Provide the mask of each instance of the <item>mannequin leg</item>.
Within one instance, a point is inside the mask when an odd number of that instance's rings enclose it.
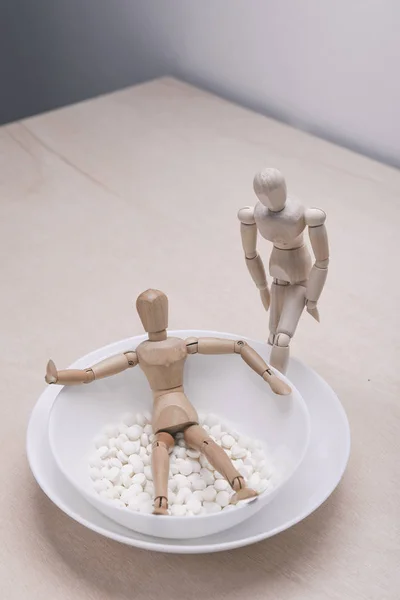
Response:
[[[153,480],[155,492],[154,509],[153,514],[162,515],[166,515],[168,507],[168,488],[169,466],[169,449],[174,446],[174,438],[169,433],[161,432],[156,434],[155,439],[152,445],[152,466]]]
[[[271,365],[285,375],[287,369],[289,357],[289,344],[294,334],[305,306],[305,297],[306,287],[300,283],[293,285],[289,285],[286,290],[282,309],[274,340],[273,346],[271,352],[270,361]]]
[[[186,429],[184,433],[184,438],[187,445],[203,453],[207,459],[221,475],[225,478],[236,493],[231,502],[235,504],[240,500],[257,496],[255,491],[247,487],[243,476],[237,471],[229,457],[221,447],[217,444],[212,439],[203,428],[198,425],[193,425]]]
[[[285,296],[285,292],[289,284],[285,281],[274,278],[271,288],[270,303],[270,308],[269,327],[270,333],[268,341],[269,345],[273,345],[275,336],[280,318],[284,301]]]

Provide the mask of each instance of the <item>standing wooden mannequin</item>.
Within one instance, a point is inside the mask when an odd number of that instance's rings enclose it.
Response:
[[[241,222],[241,234],[246,263],[251,276],[259,290],[264,307],[267,311],[271,304],[269,325],[270,333],[268,342],[272,345],[271,358],[271,365],[285,374],[289,358],[289,343],[294,334],[304,307],[319,322],[317,304],[326,280],[329,260],[329,251],[327,234],[325,224],[326,215],[320,208],[306,209],[296,198],[287,197],[286,184],[283,176],[277,169],[267,168],[255,175],[253,184],[255,193],[259,200],[255,207],[246,207],[239,210],[238,217]],[[270,294],[262,260],[257,251],[257,232],[273,243],[269,264],[269,272],[273,279]],[[314,266],[302,233],[308,225],[310,241],[315,258]]]
[[[203,428],[199,425],[197,412],[186,396],[183,389],[183,375],[184,365],[188,354],[239,354],[246,363],[268,383],[273,391],[279,394],[288,394],[292,390],[273,373],[265,362],[246,342],[226,339],[210,338],[189,338],[185,340],[167,336],[168,316],[168,298],[163,292],[151,289],[142,293],[137,299],[136,306],[144,328],[148,333],[148,339],[140,344],[135,351],[130,351],[110,357],[91,367],[84,370],[70,370],[58,371],[51,360],[47,366],[46,382],[64,385],[82,383],[89,383],[95,380],[116,374],[139,364],[149,383],[153,393],[153,403],[152,426],[155,433],[155,439],[152,445],[152,465],[155,493],[154,514],[167,515],[168,500],[169,452],[175,443],[174,436],[179,432],[183,432],[187,445],[203,453],[216,470],[220,472],[236,492],[233,502],[257,495],[255,491],[246,487],[245,480],[235,468],[225,451],[215,443]]]

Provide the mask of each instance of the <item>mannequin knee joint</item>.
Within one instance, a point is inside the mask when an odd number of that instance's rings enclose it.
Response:
[[[276,345],[280,347],[288,347],[291,339],[289,335],[285,333],[277,333],[274,340],[275,345]]]

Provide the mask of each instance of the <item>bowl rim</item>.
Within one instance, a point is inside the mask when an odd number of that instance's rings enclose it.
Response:
[[[78,485],[75,481],[63,467],[55,450],[54,437],[54,431],[51,424],[54,410],[60,399],[62,389],[68,386],[60,385],[49,411],[47,432],[51,451],[57,466],[70,484],[82,495],[87,498],[89,502],[93,501],[107,508],[125,515],[130,515],[144,522],[154,523],[155,521],[168,519],[168,522],[178,522],[187,523],[193,520],[197,523],[201,520],[209,521],[223,518],[228,516],[231,511],[221,511],[217,513],[188,516],[158,515],[143,513],[114,505],[111,500],[105,499],[93,490],[86,490]],[[265,491],[253,498],[246,500],[239,506],[235,508],[235,513],[246,510],[260,500],[281,491],[298,469],[303,461],[310,443],[311,433],[311,421],[309,411],[304,399],[294,384],[288,378],[273,367],[269,365],[273,372],[279,375],[294,391],[305,419],[306,431],[305,442],[302,450],[289,473],[283,478],[275,488]],[[86,360],[96,353],[102,354],[95,360],[102,360],[111,355],[110,351],[121,345],[134,343],[133,350],[143,341],[148,339],[147,334],[143,334],[121,339],[91,351],[73,361],[67,368],[84,368]],[[193,336],[195,332],[207,333],[208,336],[213,335],[220,337],[231,337],[253,343],[252,339],[232,333],[207,330],[171,330],[167,329],[168,335],[179,337],[183,335],[187,337]],[[246,516],[240,520],[244,521]]]

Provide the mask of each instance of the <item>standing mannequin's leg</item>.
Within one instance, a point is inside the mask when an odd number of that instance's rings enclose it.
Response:
[[[280,318],[284,301],[285,293],[288,285],[288,282],[274,278],[271,288],[270,305],[270,310],[269,327],[270,333],[268,341],[269,345],[273,345],[275,336]]]
[[[154,509],[153,514],[162,515],[166,515],[168,507],[168,489],[169,467],[169,449],[174,446],[174,438],[168,432],[161,432],[156,434],[155,439],[152,445],[152,466],[153,480],[155,492]]]
[[[286,290],[281,314],[277,328],[271,353],[270,360],[271,365],[277,369],[285,375],[287,369],[289,357],[289,343],[295,332],[300,318],[305,306],[305,294],[306,290],[305,283],[303,282],[293,285],[289,285]]]
[[[236,493],[231,502],[234,504],[243,499],[254,497],[258,494],[254,490],[247,488],[243,476],[237,471],[229,457],[225,452],[207,433],[203,428],[198,425],[192,425],[184,431],[184,439],[188,446],[202,452],[217,471],[223,475]]]

